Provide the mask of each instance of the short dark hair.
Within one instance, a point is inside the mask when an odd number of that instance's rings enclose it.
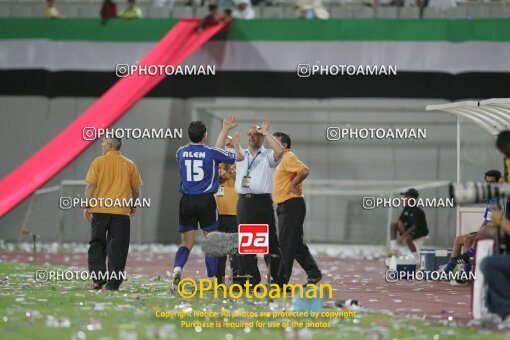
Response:
[[[501,149],[506,146],[510,145],[510,130],[503,130],[505,131],[501,131],[498,135],[496,143],[496,147],[499,149]]]
[[[487,170],[489,171],[485,172],[485,178],[488,177],[495,177],[497,183],[501,177],[501,172],[497,170]]]
[[[117,136],[109,137],[109,136],[104,138],[104,141],[109,140],[110,144],[111,144],[113,149],[116,150],[120,150],[122,145],[122,138],[116,137]]]
[[[122,146],[123,143],[122,138],[114,137],[112,139],[113,143],[112,143],[114,148],[117,150],[120,150]]]
[[[218,9],[218,6],[215,4],[210,4],[208,7],[208,8],[210,12],[214,11]]]
[[[226,15],[230,16],[232,12],[230,8],[229,10],[228,8],[224,10],[225,15]]]
[[[188,130],[188,134],[190,139],[192,143],[197,143],[201,142],[204,137],[206,132],[207,132],[207,129],[204,123],[200,121],[194,121],[190,123]]]
[[[273,136],[282,138],[281,139],[281,142],[287,144],[287,148],[290,149],[291,147],[291,139],[289,135],[283,132],[275,132],[273,135]]]

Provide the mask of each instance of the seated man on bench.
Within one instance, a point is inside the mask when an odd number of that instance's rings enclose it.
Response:
[[[471,270],[471,265],[470,258],[474,256],[475,251],[472,246],[475,238],[479,234],[490,234],[495,232],[495,227],[491,220],[491,207],[498,203],[494,197],[486,201],[486,208],[484,216],[484,221],[479,231],[463,235],[457,236],[454,241],[451,258],[448,263],[443,269],[445,273],[449,273],[459,264],[464,264],[464,271],[468,274]],[[501,177],[500,171],[496,170],[490,170],[485,173],[485,182],[488,184],[498,183]],[[466,252],[461,253],[463,247]]]
[[[419,195],[418,191],[412,187],[404,193],[400,194],[404,196],[405,206],[398,220],[391,224],[391,232],[390,251],[393,255],[398,253],[397,247],[398,243],[406,243],[416,263],[419,263],[419,256],[414,241],[420,238],[427,236],[429,232],[424,211],[420,208],[416,206],[410,206],[408,203],[409,199],[417,199]],[[399,233],[401,237],[397,238],[397,230]]]

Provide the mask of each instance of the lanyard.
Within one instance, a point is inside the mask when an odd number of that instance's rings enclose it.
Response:
[[[508,163],[509,159],[505,158],[504,159],[504,171],[505,169],[504,173],[505,179],[506,180],[508,181],[509,171],[510,169],[508,167],[509,161]]]
[[[249,174],[251,167],[259,154],[262,152],[258,151],[251,162],[250,164],[249,158],[250,154],[248,150],[247,154],[248,153],[247,157],[248,161],[247,175],[245,176],[249,177]]]

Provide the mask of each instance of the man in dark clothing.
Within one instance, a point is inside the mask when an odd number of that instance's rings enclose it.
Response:
[[[400,194],[404,196],[405,206],[398,220],[391,224],[391,239],[390,248],[395,251],[398,243],[406,243],[417,262],[419,259],[416,248],[413,241],[417,239],[428,235],[429,232],[424,211],[420,208],[416,206],[416,199],[418,198],[419,194],[417,190],[412,188],[403,193]],[[414,204],[409,204],[410,199],[414,200]],[[397,238],[397,230],[399,233],[401,237]]]

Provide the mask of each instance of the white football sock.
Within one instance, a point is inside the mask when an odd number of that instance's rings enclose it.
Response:
[[[390,249],[396,249],[397,247],[397,241],[395,240],[391,240],[390,243]]]

